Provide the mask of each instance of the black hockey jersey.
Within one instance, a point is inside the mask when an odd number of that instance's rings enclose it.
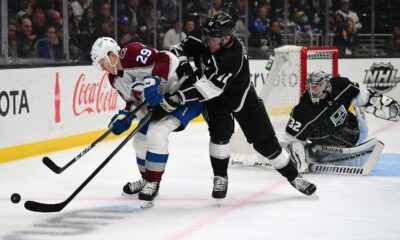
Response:
[[[205,43],[201,39],[201,35],[197,34],[187,38],[170,50],[178,56],[183,55],[195,58],[196,67],[200,69],[201,73],[196,83],[191,87],[180,91],[184,96],[186,102],[194,101],[198,100],[205,101],[218,97],[235,112],[240,110],[250,86],[250,74],[247,53],[241,40],[237,39],[236,37],[232,37],[232,41],[228,45],[217,52],[212,54]]]
[[[337,77],[331,79],[332,92],[328,96],[326,99],[322,100],[317,104],[312,103],[308,92],[302,95],[298,104],[292,110],[290,118],[286,127],[286,132],[292,136],[302,141],[323,138],[336,132],[334,131],[341,131],[345,126],[351,112],[348,110],[352,101],[360,92],[358,85],[359,84],[351,82],[348,78]]]

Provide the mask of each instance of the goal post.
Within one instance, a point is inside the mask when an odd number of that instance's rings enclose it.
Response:
[[[274,54],[270,59],[266,61],[268,75],[264,85],[258,93],[259,97],[263,100],[267,111],[278,138],[281,141],[285,132],[285,128],[289,118],[291,110],[298,102],[301,95],[305,90],[307,76],[312,72],[317,71],[323,71],[336,76],[338,75],[338,50],[334,47],[305,47],[289,45],[274,49]],[[252,161],[257,158],[261,158],[247,142],[241,129],[238,126],[231,140],[231,155],[232,163],[247,161]]]

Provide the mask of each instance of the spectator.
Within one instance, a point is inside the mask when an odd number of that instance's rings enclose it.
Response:
[[[305,13],[306,12],[299,10],[301,11],[296,12],[295,19],[295,21],[297,25],[297,31],[301,32],[302,33],[307,33],[311,34],[315,33],[319,33],[320,31],[315,23],[311,22],[308,17]]]
[[[266,34],[268,30],[270,22],[270,20],[268,17],[270,8],[270,4],[262,4],[258,9],[258,15],[251,23],[251,28],[253,36],[253,37],[257,37],[262,34]]]
[[[212,17],[221,12],[222,10],[222,0],[212,0],[212,6],[210,10],[209,15]]]
[[[286,26],[286,31],[293,33],[296,31],[295,15],[295,11],[290,2],[290,1],[287,2],[288,12],[287,21],[288,22],[284,23],[285,16],[284,5],[284,1],[280,1],[275,9],[271,14],[273,17],[274,15],[274,19],[278,20],[282,23],[282,28],[283,30]]]
[[[103,3],[101,7],[101,11],[98,17],[100,25],[101,24],[106,23],[106,22],[111,23],[115,22],[114,21],[114,19],[112,15],[111,17],[110,6],[107,2]]]
[[[183,31],[186,35],[187,36],[193,34],[196,28],[195,29],[195,24],[194,20],[190,19],[186,20],[183,30]]]
[[[278,20],[274,20],[271,24],[270,30],[265,34],[260,36],[260,45],[259,47],[264,51],[269,50],[271,51],[282,44],[282,37],[280,31],[280,23]]]
[[[32,58],[36,56],[34,46],[34,42],[37,38],[37,36],[32,33],[32,23],[29,17],[29,16],[26,15],[19,19],[18,28],[19,26],[19,28],[16,34],[16,39],[18,46],[18,56],[21,58]]]
[[[345,26],[341,25],[337,26],[337,31],[334,38],[333,45],[338,47],[340,57],[352,56],[355,56],[356,50],[358,49],[359,45],[359,39],[356,28],[355,27],[354,21],[350,17],[346,22]]]
[[[22,1],[20,7],[21,10],[17,12],[16,17],[17,15],[17,19],[19,19],[26,15],[28,15],[30,17],[32,13],[32,9],[31,4],[27,1]]]
[[[79,28],[80,34],[84,35],[90,38],[98,27],[97,23],[95,20],[95,13],[93,8],[92,7],[88,7],[84,12],[82,21],[79,22]]]
[[[163,48],[167,50],[168,50],[173,46],[177,44],[186,38],[186,34],[182,31],[180,22],[175,22],[174,28],[172,28],[165,33],[163,41]]]
[[[51,60],[62,60],[63,58],[63,45],[61,40],[60,39],[56,28],[52,26],[51,26],[47,28],[46,33],[46,37],[38,41],[35,46],[36,49],[40,58],[43,58]]]
[[[58,10],[49,10],[48,15],[48,24],[46,25],[53,26],[57,29],[62,29],[62,21],[60,12],[56,11]]]
[[[126,33],[122,33],[119,38],[119,45],[122,46],[128,43],[132,42],[132,37],[130,33],[128,32],[124,32]]]
[[[235,4],[234,5],[230,10],[230,14],[232,17],[235,24],[235,26],[234,30],[237,36],[243,40],[245,39],[246,35],[249,35],[248,30],[245,24],[245,1],[243,0],[235,0]]]
[[[17,25],[15,21],[11,19],[9,19],[8,24],[8,51],[9,61],[13,63],[17,63],[18,61],[18,44],[16,39]]]
[[[33,33],[37,35],[38,39],[43,38],[45,34],[46,30],[45,23],[45,14],[43,10],[38,8],[39,9],[35,9],[32,14],[32,28]]]
[[[388,56],[395,57],[400,57],[400,26],[395,26],[393,29],[393,33],[390,39],[390,41],[386,42],[384,48]]]
[[[141,40],[136,33],[131,32],[129,26],[129,19],[127,16],[123,15],[118,17],[118,42],[120,46],[133,41],[137,41],[141,42]]]
[[[92,1],[90,0],[76,0],[71,3],[72,10],[74,17],[75,21],[79,23],[82,19],[84,12],[90,5]]]
[[[353,19],[356,29],[359,30],[362,28],[362,25],[356,12],[351,11],[350,9],[350,5],[349,0],[341,0],[340,8],[337,10],[335,14],[339,14],[342,15],[345,20],[347,20],[349,18]]]
[[[127,0],[127,3],[122,5],[121,6],[121,10],[119,11],[121,15],[125,15],[129,18],[130,22],[130,31],[133,32],[137,32],[138,29],[139,31],[139,22],[143,22],[141,20],[142,17],[143,19],[143,13],[142,9],[139,8],[139,0]]]

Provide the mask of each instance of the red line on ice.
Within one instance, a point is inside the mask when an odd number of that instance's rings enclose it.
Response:
[[[207,216],[196,223],[184,229],[180,230],[171,236],[166,239],[169,240],[180,240],[185,238],[199,231],[203,228],[211,224],[221,218],[235,211],[256,200],[267,193],[271,192],[274,189],[287,182],[287,180],[285,179],[270,186],[262,190],[249,195],[246,197],[239,200],[234,204],[227,207],[223,207],[220,211],[218,211],[214,214]],[[223,200],[226,201],[228,200]]]

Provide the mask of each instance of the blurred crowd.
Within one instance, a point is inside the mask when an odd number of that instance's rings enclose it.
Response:
[[[200,0],[196,1],[182,0],[182,17],[179,16],[178,0],[118,0],[114,10],[114,1],[108,0],[69,0],[68,5],[68,40],[70,60],[77,62],[90,62],[89,55],[91,44],[100,36],[117,37],[117,41],[121,45],[134,41],[138,41],[151,46],[155,46],[159,49],[168,49],[198,29],[208,17],[222,11],[230,13],[236,24],[235,31],[238,37],[248,40],[249,48],[265,51],[270,51],[283,44],[283,34],[299,34],[303,36],[324,35],[325,19],[329,19],[329,33],[333,35],[333,45],[339,48],[340,56],[355,56],[360,46],[359,32],[369,32],[360,20],[358,11],[352,8],[352,3],[347,0],[329,0],[329,5],[325,6],[326,1],[312,0],[288,0],[288,8],[287,25],[283,24],[284,20],[284,1],[278,0],[249,0],[248,26],[245,22],[245,0]],[[63,0],[16,0],[8,2],[8,35],[9,57],[12,62],[21,62],[21,60],[38,59],[42,61],[62,61],[65,57],[63,32]],[[384,48],[388,56],[400,56],[400,25],[394,20],[391,27],[391,37],[386,40]],[[157,16],[156,25],[153,18]],[[155,15],[154,4],[157,6]]]

